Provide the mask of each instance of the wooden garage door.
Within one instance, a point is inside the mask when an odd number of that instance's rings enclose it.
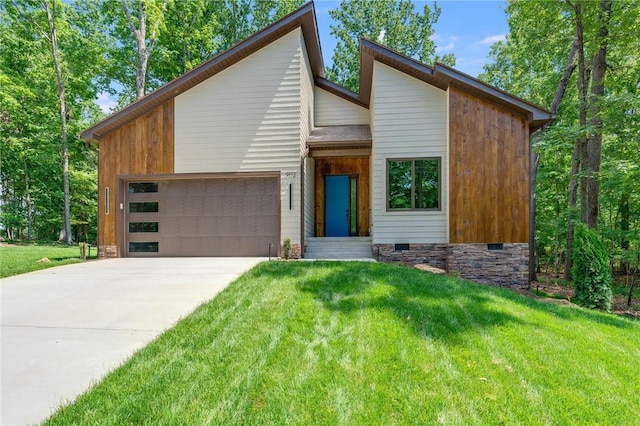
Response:
[[[125,234],[125,249],[128,256],[268,256],[270,242],[273,246],[272,254],[276,253],[279,240],[279,202],[279,179],[275,177],[252,177],[248,178],[217,178],[168,180],[153,182],[141,182],[131,181],[126,183]]]

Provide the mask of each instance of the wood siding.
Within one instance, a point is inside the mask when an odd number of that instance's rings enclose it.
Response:
[[[315,200],[315,161],[311,158],[306,158],[304,161],[304,183],[305,187],[304,196],[304,235],[307,237],[315,237]]]
[[[300,175],[302,122],[310,112],[302,104],[302,78],[308,78],[307,64],[301,30],[298,28],[214,76],[176,97],[176,134],[175,173],[261,171],[281,171],[282,221],[282,238],[289,237],[294,244],[299,244],[301,236],[301,182]],[[293,204],[289,203],[289,189],[293,192]]]
[[[450,123],[450,243],[524,243],[528,241],[529,229],[529,155],[528,124],[524,117],[452,87],[449,91]]]
[[[166,174],[174,172],[174,100],[170,100],[130,123],[103,136],[99,145],[98,241],[99,246],[117,246],[117,216],[120,212],[117,208],[117,185],[116,176],[121,175],[148,174]],[[105,187],[109,187],[109,214],[105,213]]]
[[[315,87],[315,122],[317,127],[342,125],[369,124],[369,113],[367,109],[339,97],[320,88]]]
[[[435,87],[378,62],[374,62],[374,72],[371,102],[372,132],[373,141],[372,152],[372,197],[373,243],[383,244],[396,243],[446,243],[448,239],[447,224],[447,186],[448,182],[447,139],[447,93]],[[387,211],[387,160],[397,158],[423,158],[426,157],[441,157],[441,211]]]
[[[370,207],[369,196],[369,158],[335,158],[333,159],[315,159],[315,210],[316,236],[323,237],[325,230],[325,188],[324,184],[326,175],[357,175],[358,179],[358,184],[357,188],[358,196],[357,202],[358,210],[358,236],[369,236],[369,211]]]

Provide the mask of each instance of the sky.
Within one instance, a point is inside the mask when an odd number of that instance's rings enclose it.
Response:
[[[484,0],[439,0],[437,3],[441,10],[440,18],[434,26],[435,33],[433,37],[436,44],[436,54],[443,55],[449,53],[454,53],[456,60],[455,69],[475,77],[483,71],[483,67],[488,61],[488,54],[491,45],[499,40],[503,40],[508,31],[508,27],[504,10],[506,3],[501,0],[488,1]],[[315,0],[316,14],[325,69],[330,65],[336,41],[330,33],[330,26],[332,22],[328,12],[338,7],[339,0]],[[96,102],[106,113],[117,104],[107,94],[100,94]],[[414,0],[417,10],[421,11],[426,4],[432,5],[434,1]]]
[[[436,54],[443,55],[449,53],[454,53],[456,57],[456,69],[475,77],[483,71],[483,66],[488,60],[487,56],[491,45],[499,40],[503,40],[508,31],[508,27],[504,10],[506,3],[502,1],[472,0],[440,0],[436,2],[441,10],[440,18],[434,26],[435,33],[433,37],[436,47]],[[317,21],[325,68],[331,64],[331,59],[336,41],[330,33],[331,19],[327,11],[338,8],[339,0],[315,0]],[[433,6],[433,1],[414,0],[417,11],[422,11],[425,5]]]

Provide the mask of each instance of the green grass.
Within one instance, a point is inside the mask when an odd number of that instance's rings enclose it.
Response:
[[[46,268],[74,263],[80,262],[80,250],[78,246],[26,245],[17,245],[13,246],[0,246],[0,278],[7,277]],[[46,263],[37,263],[37,261],[46,257],[52,262]],[[94,247],[93,252],[97,251]]]
[[[191,424],[328,424],[418,424],[481,425],[494,424],[635,424],[640,417],[640,393],[637,386],[640,373],[640,323],[578,308],[539,303],[503,289],[477,285],[448,276],[433,275],[413,269],[376,263],[272,262],[259,265],[138,353],[70,406],[61,409],[45,424],[156,425]]]

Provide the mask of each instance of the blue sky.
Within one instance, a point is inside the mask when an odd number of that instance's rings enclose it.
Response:
[[[504,10],[506,3],[502,1],[472,0],[441,0],[437,2],[442,11],[439,20],[434,26],[435,33],[433,38],[436,44],[437,53],[441,55],[453,52],[456,57],[456,69],[475,77],[483,71],[483,65],[489,61],[487,57],[491,44],[504,38],[508,31]],[[315,0],[316,13],[325,68],[330,64],[336,41],[330,33],[331,20],[328,11],[337,8],[339,4],[339,0]],[[117,104],[111,99],[105,94],[100,94],[96,102],[106,112]],[[426,4],[432,5],[433,1],[414,0],[417,10],[422,10]]]
[[[441,9],[440,18],[434,26],[435,33],[433,38],[436,44],[438,54],[454,53],[457,59],[455,68],[470,75],[475,77],[483,71],[483,66],[487,61],[487,57],[491,44],[503,39],[508,31],[508,27],[504,10],[506,3],[502,1],[472,0],[441,0],[436,3]],[[315,0],[317,19],[324,62],[326,68],[330,63],[336,41],[330,33],[331,19],[327,11],[338,8],[339,0]],[[426,4],[433,5],[433,1],[415,0],[416,10],[422,11]]]

